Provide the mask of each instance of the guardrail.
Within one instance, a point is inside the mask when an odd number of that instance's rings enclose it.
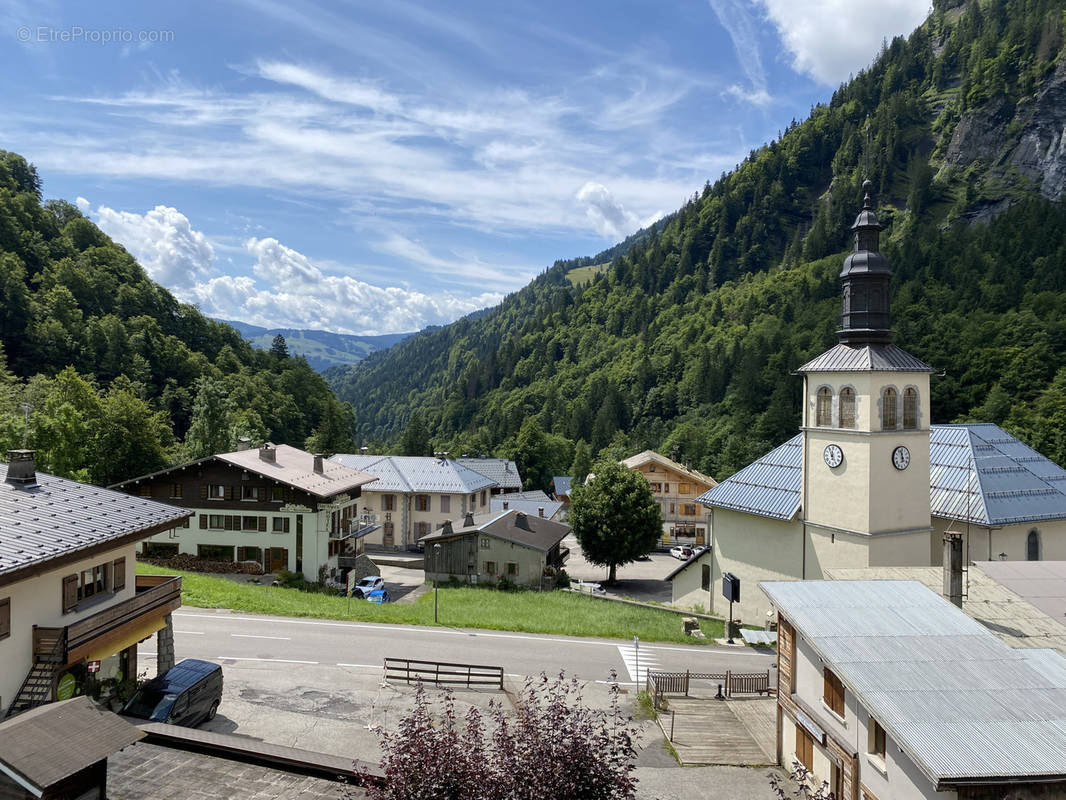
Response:
[[[503,689],[503,667],[391,658],[385,658],[384,663],[384,677],[386,681],[403,681],[410,683],[419,681],[441,685],[457,685],[469,688],[487,686]]]
[[[763,673],[736,673],[727,670],[723,673],[695,673],[690,671],[674,673],[648,671],[646,679],[646,689],[653,701],[654,706],[657,710],[661,708],[664,694],[682,694],[688,697],[691,680],[720,681],[725,696],[730,697],[736,694],[772,694],[773,688],[770,684],[770,671]]]

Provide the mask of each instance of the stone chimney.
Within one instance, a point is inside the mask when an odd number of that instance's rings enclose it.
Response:
[[[361,455],[366,456],[368,453],[369,449],[367,445],[364,445],[360,447],[360,451]]]
[[[504,500],[502,504],[502,507],[505,511],[509,509],[509,501]]]
[[[448,520],[443,523],[440,529],[441,533],[447,535],[453,533],[453,529],[452,522]]]
[[[961,534],[955,533],[945,533],[943,540],[944,545],[943,558],[943,596],[956,606],[962,609],[963,599],[963,542]]]
[[[34,457],[36,452],[32,450],[9,450],[6,483],[21,488],[31,488],[37,486]]]
[[[473,527],[474,525],[473,513],[471,511],[465,515],[464,523],[464,527]]]
[[[521,512],[517,512],[515,519],[515,527],[526,530],[529,530],[528,522],[525,513]]]
[[[544,507],[538,507],[538,515],[541,519],[545,517],[545,511]]]
[[[259,447],[259,458],[263,461],[271,463],[276,463],[276,449],[272,443],[266,443]]]
[[[252,445],[250,439],[246,437],[243,437],[238,440],[237,447],[237,451],[240,452],[245,451],[251,449]]]
[[[313,454],[313,471],[318,474],[322,474],[324,470],[323,465],[323,454]]]

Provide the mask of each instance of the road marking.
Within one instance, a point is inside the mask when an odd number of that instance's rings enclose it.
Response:
[[[347,663],[337,663],[336,666],[343,667],[361,668],[382,670],[384,666],[380,665],[359,664]]]
[[[287,659],[271,658],[236,657],[234,656],[216,656],[218,660],[250,661],[263,662],[289,663],[315,665],[320,663],[316,661],[296,660]]]
[[[174,633],[179,633],[185,635],[205,635],[205,632],[199,631],[195,631],[175,630]]]
[[[655,652],[659,649],[646,646],[635,648],[632,644],[627,645],[618,645],[617,648],[622,658],[631,681],[640,684],[645,682],[649,670],[655,671],[662,669]]]
[[[261,635],[239,634],[231,634],[231,637],[240,638],[253,638],[260,639],[283,640],[289,641],[292,637],[284,637]]]
[[[592,641],[574,637],[564,638],[545,635],[532,635],[510,634],[398,625],[309,620],[288,619],[276,617],[251,617],[232,615],[185,613],[174,613],[179,617],[212,619],[218,621],[257,622],[271,624],[303,625],[325,627],[358,628],[385,632],[399,629],[417,633],[486,638],[492,638],[552,642],[564,644],[615,647],[615,643],[608,641]],[[693,645],[688,647],[656,647],[657,650],[721,656],[726,655],[772,658],[773,656],[751,652],[746,648],[738,649],[699,645]]]

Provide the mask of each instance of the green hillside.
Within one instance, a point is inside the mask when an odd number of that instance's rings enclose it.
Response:
[[[16,153],[0,152],[0,448],[27,446],[38,450],[38,465],[46,471],[106,484],[155,470],[174,462],[232,448],[240,436],[304,446],[308,439],[320,450],[350,446],[350,413],[304,359],[255,350],[231,327],[205,318],[196,308],[178,302],[167,290],[150,280],[134,259],[68,202],[41,200],[41,182],[34,168]]]
[[[1066,125],[1066,71],[1063,2],[1012,0],[954,7],[939,4],[919,31],[889,43],[874,64],[781,134],[646,235],[607,255],[556,264],[490,313],[416,336],[330,379],[339,396],[355,404],[358,438],[395,443],[416,411],[438,447],[455,452],[487,450],[512,454],[538,448],[556,472],[565,472],[577,441],[618,454],[652,446],[720,479],[791,434],[798,426],[800,381],[789,372],[832,343],[839,307],[838,273],[866,174],[874,181],[880,217],[889,227],[881,242],[894,267],[894,312],[898,343],[947,374],[934,380],[933,413],[937,422],[971,417],[1002,423],[1060,462],[1066,463],[1066,286],[1062,265],[1066,256],[1066,171],[1051,143]],[[569,274],[607,260],[611,266],[589,284],[572,285]]]

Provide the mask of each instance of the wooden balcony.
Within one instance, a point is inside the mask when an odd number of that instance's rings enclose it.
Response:
[[[160,619],[181,606],[181,577],[162,575],[137,575],[135,596],[119,602],[107,605],[98,612],[74,622],[66,627],[66,651],[63,662],[69,664],[81,660],[89,653],[110,641],[117,641],[149,622]],[[35,632],[35,648],[44,647],[55,638],[49,632],[64,630],[37,628]]]

